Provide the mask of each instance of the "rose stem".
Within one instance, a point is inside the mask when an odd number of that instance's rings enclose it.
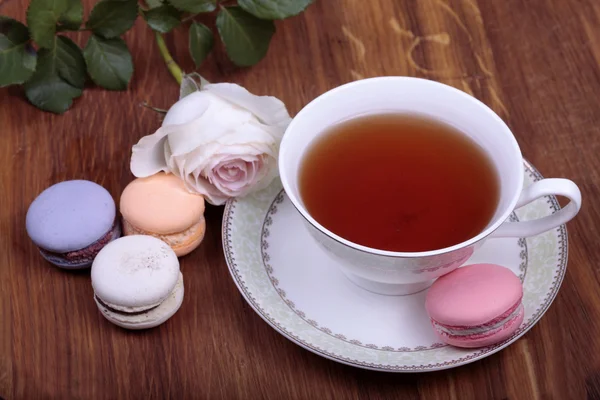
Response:
[[[140,104],[144,107],[150,109],[158,113],[163,114],[165,114],[169,111],[167,110],[155,107],[149,104],[149,103],[145,101]]]
[[[155,37],[160,53],[163,58],[165,62],[167,67],[179,85],[181,84],[183,76],[183,72],[177,63],[173,59],[167,47],[163,37],[159,32],[155,32]]]

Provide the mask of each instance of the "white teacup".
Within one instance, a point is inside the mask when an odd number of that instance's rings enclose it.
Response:
[[[304,218],[310,232],[317,242],[343,261],[343,272],[354,282],[365,289],[382,294],[407,294],[419,291],[431,284],[432,280],[455,269],[466,262],[473,253],[486,239],[494,237],[524,237],[537,235],[566,223],[578,214],[581,204],[581,192],[572,181],[564,179],[543,179],[523,190],[524,173],[522,155],[516,140],[507,125],[487,106],[475,98],[452,87],[429,80],[407,77],[379,77],[352,82],[328,91],[311,102],[298,113],[287,129],[281,143],[279,158],[279,170],[284,189],[295,207]],[[470,137],[485,150],[495,165],[500,176],[500,199],[494,216],[485,229],[475,237],[451,247],[425,252],[392,252],[367,247],[349,241],[331,232],[314,219],[306,209],[299,192],[298,178],[300,166],[306,149],[314,139],[325,132],[330,126],[356,116],[384,112],[418,113],[449,124]],[[535,220],[522,222],[505,222],[514,210],[546,195],[566,196],[570,201],[568,205],[552,215]],[[368,210],[359,210],[355,218],[368,218]]]

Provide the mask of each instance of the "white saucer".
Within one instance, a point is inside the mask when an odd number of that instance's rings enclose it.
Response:
[[[294,342],[319,355],[353,366],[381,371],[418,372],[446,369],[469,363],[490,355],[509,345],[525,333],[540,319],[555,297],[565,274],[568,248],[566,227],[562,226],[545,234],[525,239],[489,239],[467,263],[490,262],[511,268],[524,282],[525,319],[522,326],[511,338],[492,347],[468,350],[456,348],[440,343],[432,329],[424,308],[426,291],[407,296],[387,296],[375,294],[356,286],[339,269],[335,261],[318,246],[306,230],[301,217],[283,191],[280,182],[276,181],[267,189],[242,199],[231,200],[226,207],[223,220],[223,243],[226,259],[232,276],[241,293],[256,312],[276,330]],[[560,209],[555,197],[546,197],[518,210],[510,218],[526,220],[550,214]],[[529,164],[525,162],[525,186],[541,178],[540,174]],[[366,217],[357,213],[357,218]]]

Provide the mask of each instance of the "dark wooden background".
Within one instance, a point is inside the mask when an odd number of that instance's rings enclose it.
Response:
[[[448,371],[413,375],[391,374],[359,370],[318,357],[283,338],[259,318],[244,301],[231,280],[222,253],[220,231],[222,208],[207,209],[208,233],[202,247],[181,261],[187,289],[183,306],[174,319],[156,329],[143,332],[128,332],[110,324],[100,315],[93,300],[89,272],[64,272],[44,262],[26,235],[24,223],[28,204],[47,186],[66,179],[87,178],[105,186],[118,202],[121,191],[132,178],[129,168],[130,147],[141,137],[154,131],[160,124],[159,115],[139,105],[145,100],[165,109],[176,100],[179,90],[163,64],[150,31],[141,21],[125,37],[135,60],[135,74],[127,93],[89,89],[64,116],[56,116],[30,107],[19,88],[0,89],[0,396],[9,399],[221,398],[322,399],[600,399],[600,4],[595,0],[318,0],[305,14],[279,23],[267,58],[251,69],[235,69],[221,50],[210,56],[200,71],[208,80],[237,82],[255,93],[275,95],[287,104],[292,115],[313,98],[331,88],[354,79],[383,75],[410,75],[439,80],[476,96],[494,109],[512,127],[526,157],[547,177],[569,177],[581,186],[585,203],[579,216],[568,225],[570,244],[568,273],[556,300],[539,324],[509,348],[481,361]],[[194,67],[187,51],[186,28],[167,37],[175,58],[188,72]],[[0,14],[24,20],[27,0],[0,0]],[[86,33],[74,35],[79,43],[85,43]],[[93,0],[85,1],[88,13]]]

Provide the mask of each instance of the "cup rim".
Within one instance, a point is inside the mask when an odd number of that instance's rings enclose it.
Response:
[[[460,243],[440,249],[417,252],[400,252],[371,248],[348,240],[330,231],[313,218],[303,205],[301,201],[291,189],[290,180],[283,167],[286,156],[287,143],[290,136],[288,132],[292,132],[299,119],[304,118],[320,103],[342,91],[382,81],[406,82],[410,81],[425,85],[429,85],[438,90],[445,90],[473,103],[496,122],[501,130],[506,131],[514,151],[518,154],[520,160],[522,160],[522,153],[513,133],[503,120],[489,107],[478,99],[452,86],[428,79],[404,76],[381,76],[354,81],[338,86],[323,93],[312,100],[298,112],[286,129],[280,144],[278,163],[279,175],[284,189],[288,197],[296,209],[307,222],[323,234],[341,244],[359,251],[373,255],[397,258],[410,258],[434,256],[449,253],[473,245],[489,236],[505,222],[514,210],[523,187],[524,175],[519,173],[518,182],[518,187],[504,212],[487,228],[474,237]]]

